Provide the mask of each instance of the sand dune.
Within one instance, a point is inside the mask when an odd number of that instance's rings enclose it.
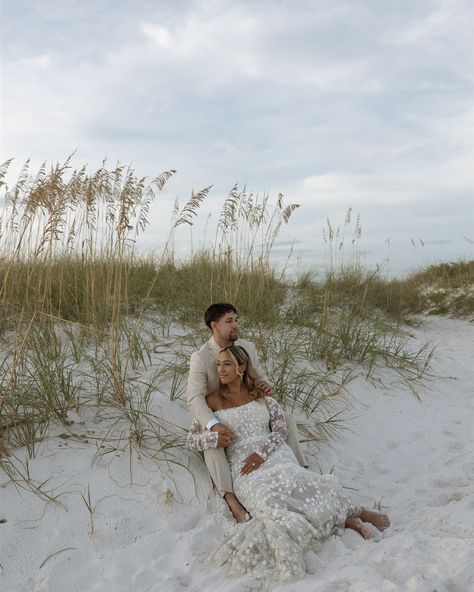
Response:
[[[131,484],[129,453],[103,458],[90,466],[96,449],[91,438],[100,427],[85,415],[75,417],[74,431],[81,439],[48,438],[30,464],[31,475],[37,480],[51,479],[46,486],[61,494],[56,503],[46,502],[28,491],[18,490],[2,476],[0,492],[0,558],[0,588],[6,592],[105,592],[161,592],[165,591],[248,592],[252,590],[274,590],[308,592],[468,592],[474,589],[473,498],[474,448],[473,439],[474,323],[444,318],[427,318],[414,332],[414,342],[438,344],[433,361],[432,377],[420,391],[421,401],[395,384],[389,370],[380,371],[389,387],[374,387],[361,377],[349,386],[352,394],[349,428],[312,458],[312,470],[327,472],[332,468],[357,501],[367,507],[381,506],[391,516],[392,526],[376,541],[365,541],[355,533],[347,530],[342,537],[333,537],[306,553],[307,575],[303,580],[282,584],[250,578],[230,578],[224,569],[210,565],[206,557],[227,528],[233,527],[228,512],[212,490],[204,467],[198,458],[181,452],[181,461],[189,463],[192,472],[134,455]],[[166,393],[156,392],[154,405],[185,427],[190,418],[183,402],[170,403]],[[89,488],[93,508],[94,534],[84,499]]]

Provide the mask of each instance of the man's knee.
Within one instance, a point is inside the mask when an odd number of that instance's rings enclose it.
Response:
[[[205,451],[205,461],[213,482],[222,497],[227,492],[233,492],[231,473],[227,458],[223,449],[221,447],[216,449],[209,449]]]

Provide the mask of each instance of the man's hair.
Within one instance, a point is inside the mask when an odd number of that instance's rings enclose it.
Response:
[[[206,324],[212,331],[211,322],[219,320],[222,317],[227,313],[232,312],[237,314],[237,310],[232,304],[228,303],[212,303],[207,309],[204,314],[204,320]]]

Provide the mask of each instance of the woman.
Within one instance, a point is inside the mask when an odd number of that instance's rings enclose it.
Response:
[[[263,396],[256,387],[255,376],[249,359],[243,348],[233,345],[221,350],[217,361],[220,389],[208,395],[207,402],[219,420],[235,434],[235,438],[230,437],[224,442],[217,433],[204,430],[196,419],[191,426],[186,445],[192,450],[203,450],[209,447],[224,446],[229,460],[235,494],[253,518],[237,528],[214,555],[219,564],[229,564],[232,572],[243,573],[251,571],[270,573],[278,578],[303,577],[305,573],[303,553],[312,539],[320,540],[344,527],[354,529],[367,539],[374,536],[374,526],[383,531],[390,523],[387,516],[356,507],[346,495],[333,476],[328,475],[320,476],[301,467],[286,442],[287,428],[282,409],[273,398]]]

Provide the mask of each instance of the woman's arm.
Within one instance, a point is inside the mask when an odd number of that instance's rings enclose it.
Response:
[[[186,447],[192,450],[202,451],[209,448],[217,448],[219,436],[218,432],[203,429],[200,423],[195,419],[191,425],[188,434],[186,442]]]
[[[288,434],[288,426],[282,409],[276,400],[271,397],[265,397],[265,402],[270,415],[270,424],[271,432],[267,439],[257,452],[265,461],[271,453],[285,442]]]
[[[271,397],[265,397],[265,402],[270,415],[270,424],[271,432],[259,450],[251,454],[246,458],[240,472],[241,475],[246,475],[254,471],[265,462],[269,455],[286,441],[288,430],[288,426],[283,411],[277,401]]]

